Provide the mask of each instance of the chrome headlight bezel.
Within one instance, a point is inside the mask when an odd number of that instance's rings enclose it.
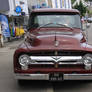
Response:
[[[86,54],[83,58],[84,63],[86,71],[87,70],[91,70],[92,68],[92,54]]]
[[[25,54],[21,55],[19,57],[19,64],[22,66],[27,66],[29,64],[30,60],[31,60],[29,55]]]
[[[92,54],[86,54],[83,58],[84,64],[87,65],[92,65]]]

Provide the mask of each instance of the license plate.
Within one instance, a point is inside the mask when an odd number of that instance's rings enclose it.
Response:
[[[63,79],[63,74],[61,73],[51,73],[49,76],[49,80],[52,81],[62,81]]]

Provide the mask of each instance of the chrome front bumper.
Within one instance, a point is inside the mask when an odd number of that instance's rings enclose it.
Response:
[[[15,78],[17,79],[30,80],[49,80],[49,74],[15,74]],[[92,74],[63,74],[63,80],[92,80]]]

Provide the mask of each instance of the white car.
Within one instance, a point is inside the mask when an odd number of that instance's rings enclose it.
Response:
[[[92,17],[87,19],[89,23],[90,22],[91,24],[92,21]]]

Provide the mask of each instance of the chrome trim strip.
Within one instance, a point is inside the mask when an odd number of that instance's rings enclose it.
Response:
[[[63,65],[68,65],[66,64],[71,65],[81,64],[85,64],[82,62],[76,61],[78,62],[64,62],[66,63],[63,62],[57,63]]]
[[[82,58],[82,56],[30,56],[31,60],[39,62],[37,61],[53,61],[57,62],[64,61],[68,61],[81,60]]]
[[[15,74],[15,78],[18,79],[31,80],[49,80],[49,74]],[[92,80],[92,74],[64,74],[63,76],[63,80]]]
[[[28,80],[49,80],[49,74],[15,74],[15,79],[19,79]]]
[[[92,80],[92,74],[64,74],[64,80]]]

